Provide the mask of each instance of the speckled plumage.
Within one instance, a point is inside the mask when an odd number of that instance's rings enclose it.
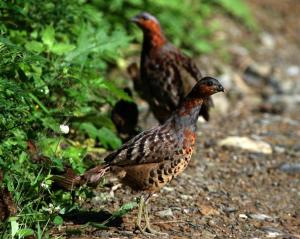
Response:
[[[224,89],[216,79],[206,77],[198,82],[167,121],[163,124],[143,132],[139,134],[124,144],[117,150],[113,152],[104,159],[105,165],[98,166],[88,171],[83,176],[78,176],[73,179],[67,178],[63,181],[64,186],[75,186],[84,182],[91,183],[97,183],[106,172],[110,171],[120,176],[122,182],[136,190],[153,192],[157,191],[185,169],[189,162],[194,148],[196,133],[196,125],[203,102],[211,95]]]
[[[161,234],[152,229],[150,222],[148,208],[149,199],[152,193],[158,191],[186,168],[191,158],[195,143],[196,135],[196,126],[200,111],[204,103],[210,95],[224,90],[221,84],[216,80],[210,77],[205,77],[196,83],[194,87],[164,124],[145,131],[139,134],[126,143],[119,149],[113,152],[104,159],[105,163],[89,170],[82,176],[74,176],[56,178],[56,182],[69,189],[84,183],[98,183],[102,176],[108,172],[112,172],[118,175],[121,179],[123,183],[138,191],[148,192],[149,194],[146,201],[142,193],[139,202],[139,206],[136,223],[136,227],[143,233]],[[141,224],[142,216],[144,216],[145,222],[144,229]]]
[[[140,66],[140,78],[134,82],[135,89],[140,93],[141,97],[148,102],[153,113],[160,123],[164,123],[170,116],[179,104],[190,91],[197,81],[201,79],[201,72],[193,61],[169,42],[164,35],[159,23],[156,18],[147,13],[141,13],[132,20],[143,30],[144,35]],[[209,108],[212,104],[212,101],[209,97],[201,109],[200,113],[207,121],[209,118]]]

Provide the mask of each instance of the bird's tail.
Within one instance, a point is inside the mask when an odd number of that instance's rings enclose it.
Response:
[[[95,185],[99,183],[100,179],[109,171],[110,171],[110,166],[108,165],[101,165],[93,168],[87,171],[82,175],[76,175],[73,170],[69,169],[67,169],[65,173],[62,175],[53,175],[52,178],[55,184],[67,190],[72,190],[77,187],[81,186],[85,184],[91,185]]]

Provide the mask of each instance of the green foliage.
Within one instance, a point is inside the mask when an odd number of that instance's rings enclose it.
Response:
[[[248,27],[251,29],[256,29],[256,25],[249,8],[248,7],[245,2],[244,2],[240,0],[215,0],[216,2],[216,4],[218,4],[226,10],[226,11],[239,19],[241,19],[246,25]]]
[[[185,0],[161,1],[129,0],[125,1],[115,0],[110,1],[96,0],[63,0],[59,1],[9,0],[0,2],[0,164],[0,168],[4,173],[4,181],[0,183],[0,187],[6,186],[11,193],[18,208],[18,214],[8,219],[6,223],[0,224],[0,238],[22,238],[33,234],[40,238],[48,238],[47,231],[49,226],[59,226],[64,222],[58,213],[62,214],[79,206],[71,204],[71,193],[53,190],[51,177],[54,170],[62,171],[67,164],[78,173],[83,173],[90,165],[87,155],[107,149],[115,149],[121,145],[121,141],[115,134],[115,129],[108,115],[107,106],[115,103],[117,99],[132,100],[119,88],[118,79],[109,80],[109,71],[119,66],[124,54],[131,54],[128,50],[132,35],[141,37],[141,32],[128,19],[145,9],[159,18],[167,34],[175,44],[196,52],[211,52],[217,44],[209,39],[216,26],[213,21],[208,24],[208,20],[215,11],[229,13],[243,20],[247,26],[254,26],[248,9],[242,0],[235,0],[233,5],[228,0],[212,1]],[[122,216],[136,205],[129,203],[120,208],[113,216]],[[28,147],[28,140],[36,142],[38,151],[29,153]],[[68,125],[71,131],[65,135],[60,129],[60,125]],[[74,193],[78,196],[86,195],[84,191],[78,190]]]
[[[175,45],[183,47],[188,50],[191,50],[195,53],[208,53],[213,51],[218,46],[218,42],[214,42],[210,38],[213,32],[217,29],[219,24],[212,18],[214,14],[219,13],[221,14],[226,13],[230,14],[245,23],[247,27],[254,27],[255,23],[244,0],[191,0],[174,0],[170,1],[166,0],[156,0],[152,1],[136,0],[119,1],[119,0],[110,1],[109,4],[105,1],[99,0],[93,0],[98,9],[105,9],[106,17],[119,26],[121,24],[127,26],[130,30],[134,31],[135,35],[141,38],[141,31],[134,27],[132,25],[129,20],[135,15],[142,11],[146,11],[156,16],[159,20],[165,32]]]
[[[104,105],[113,103],[118,98],[129,98],[111,82],[105,79],[109,66],[113,66],[120,57],[120,49],[126,48],[130,39],[123,30],[114,26],[104,18],[102,12],[84,1],[59,1],[50,3],[46,1],[22,1],[1,1],[0,68],[1,72],[0,81],[0,167],[4,172],[4,183],[12,193],[16,203],[21,210],[16,218],[11,219],[9,225],[11,229],[6,233],[22,238],[45,225],[48,220],[58,211],[54,209],[71,203],[67,193],[58,192],[54,194],[51,190],[51,180],[52,168],[62,170],[65,165],[69,165],[78,173],[83,173],[87,167],[84,161],[88,149],[86,145],[74,142],[72,138],[80,137],[81,132],[80,128],[81,122],[76,119],[90,115],[106,118],[95,125],[91,122],[87,122],[99,133],[97,138],[103,147],[110,148],[115,148],[120,145],[120,141],[115,135],[105,111],[98,110]],[[48,157],[48,162],[34,162],[27,149],[27,140],[33,140],[37,142],[39,154]],[[75,135],[68,139],[60,131],[60,124],[69,124]],[[59,218],[55,217],[53,223],[60,224]],[[44,211],[50,209],[50,215]]]

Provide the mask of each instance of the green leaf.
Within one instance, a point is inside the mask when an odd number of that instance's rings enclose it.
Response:
[[[208,53],[212,52],[213,48],[212,44],[207,41],[202,40],[198,40],[200,41],[197,41],[195,45],[196,45],[196,47],[199,51],[204,53]]]
[[[17,217],[12,217],[8,220],[10,220],[11,228],[11,233],[13,239],[14,237],[17,233],[19,229],[19,225],[17,221]]]
[[[37,53],[41,53],[44,49],[43,44],[41,42],[35,41],[30,41],[25,44],[25,48],[30,51]]]
[[[106,89],[117,97],[121,99],[123,99],[127,101],[132,102],[132,98],[125,92],[121,89],[120,89],[112,82],[106,81],[108,80],[99,79],[99,83],[101,82],[100,86]]]
[[[107,148],[110,147],[114,149],[118,148],[122,145],[122,141],[109,129],[105,127],[103,127],[98,131],[98,135],[99,139],[103,145],[103,146]]]
[[[19,237],[21,238],[29,236],[34,235],[34,231],[32,229],[27,228],[23,229],[18,230],[18,232],[17,232]]]
[[[39,99],[31,93],[28,93],[28,97],[29,95],[39,106],[45,113],[49,115],[50,113],[49,111]]]
[[[50,49],[53,45],[55,40],[55,31],[53,27],[54,26],[47,26],[43,32],[42,33],[42,39],[43,43],[49,47]]]
[[[53,221],[54,224],[58,226],[58,225],[62,225],[63,223],[63,218],[62,217],[57,215],[57,217],[56,215]]]
[[[62,55],[71,51],[76,48],[75,47],[75,46],[71,44],[61,43],[55,43],[50,49],[50,51],[58,55]]]
[[[42,239],[42,234],[43,234],[41,229],[40,222],[37,222],[37,235],[38,239]]]
[[[135,202],[128,202],[130,203],[126,203],[121,206],[117,211],[113,212],[112,216],[113,215],[115,217],[121,217],[123,216],[132,210],[136,207],[137,207],[137,203]]]
[[[61,150],[60,146],[61,140],[60,138],[48,138],[44,136],[39,138],[39,149],[42,153],[42,155],[46,156],[51,158],[54,163],[56,163],[55,161],[59,161],[57,163],[60,164],[62,164],[62,160],[55,157]]]
[[[109,129],[105,127],[100,128],[102,129],[97,129],[92,123],[86,122],[87,123],[82,123],[79,127],[79,129],[87,133],[89,136],[90,137],[94,139],[98,138],[101,142],[104,147],[107,148],[111,147],[111,148],[115,149],[121,146],[122,143],[120,139],[116,136],[114,132],[113,132]]]
[[[240,18],[249,28],[254,29],[256,28],[256,24],[254,19],[250,11],[250,8],[248,7],[246,2],[241,0],[219,0],[215,2],[219,4],[222,6],[222,7],[234,16]]]
[[[82,123],[79,127],[79,129],[87,133],[89,136],[90,137],[94,139],[96,139],[96,138],[98,134],[98,130],[92,123],[86,122],[84,123]]]

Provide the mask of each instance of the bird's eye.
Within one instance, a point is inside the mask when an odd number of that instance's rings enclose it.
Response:
[[[207,83],[208,86],[212,86],[214,84],[210,81],[208,82]]]

